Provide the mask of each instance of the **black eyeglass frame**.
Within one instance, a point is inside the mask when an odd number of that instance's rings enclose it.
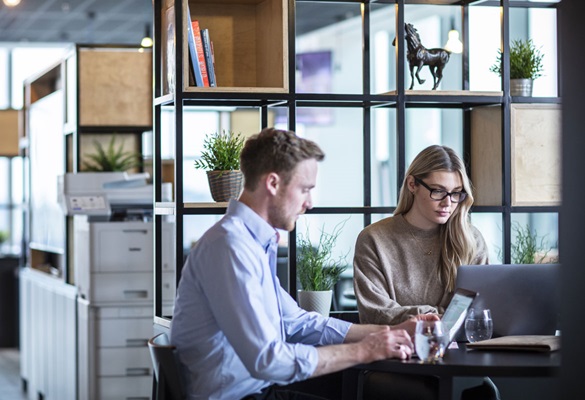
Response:
[[[428,190],[429,190],[431,199],[437,201],[443,201],[448,195],[452,203],[459,203],[465,200],[468,194],[464,191],[456,192],[448,192],[442,189],[434,189],[428,186],[425,182],[418,178],[414,176],[415,182],[420,184]],[[440,198],[434,198],[433,195],[437,193],[444,193],[444,196]],[[458,195],[459,199],[454,201],[453,195]]]

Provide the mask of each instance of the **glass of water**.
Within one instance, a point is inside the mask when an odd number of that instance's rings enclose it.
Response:
[[[492,337],[493,331],[493,323],[490,310],[488,309],[480,309],[480,310],[471,308],[468,312],[465,322],[465,331],[467,340],[471,343],[489,339]]]
[[[434,363],[441,360],[448,345],[448,333],[440,320],[432,321],[424,321],[420,320],[416,322],[415,335],[415,347],[416,353],[423,364],[424,363]]]

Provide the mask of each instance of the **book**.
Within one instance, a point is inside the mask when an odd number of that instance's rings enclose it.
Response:
[[[196,86],[201,87],[208,87],[210,86],[204,52],[200,28],[198,20],[193,20],[188,26],[188,39],[190,56],[192,63]]]
[[[516,336],[505,336],[467,344],[467,349],[488,350],[515,350],[524,351],[547,352],[555,351],[560,349],[560,336],[544,335],[518,335]]]
[[[202,29],[201,34],[203,45],[203,47],[209,80],[209,86],[216,86],[216,81],[214,68],[213,59],[211,48],[211,43],[208,29]]]
[[[162,55],[162,71],[161,75],[162,81],[162,93],[165,94],[173,93],[175,88],[174,80],[175,68],[175,36],[174,21],[175,19],[174,6],[170,6],[162,15],[161,43],[162,43],[161,49]]]
[[[201,33],[199,22],[198,20],[193,20],[191,23],[194,37],[195,41],[195,45],[197,53],[197,57],[203,78],[203,82],[205,87],[209,87],[210,85],[209,76],[206,64]]]

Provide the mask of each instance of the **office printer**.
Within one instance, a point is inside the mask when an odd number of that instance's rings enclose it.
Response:
[[[110,172],[100,173],[85,172],[61,175],[59,181],[59,202],[64,212],[72,218],[71,252],[73,282],[78,289],[77,312],[77,345],[78,381],[84,383],[79,386],[79,398],[90,399],[100,392],[100,398],[134,397],[141,394],[151,378],[151,362],[145,349],[148,339],[152,334],[152,323],[154,316],[154,256],[153,185],[148,182],[149,174],[129,174],[122,172]],[[174,244],[173,226],[168,221],[162,221],[162,244],[160,248],[162,263],[162,300],[166,315],[171,315],[175,297]],[[169,194],[171,184],[164,183],[163,192]]]
[[[66,215],[85,215],[92,216],[91,220],[113,221],[120,220],[135,220],[152,217],[153,199],[153,185],[148,183],[149,173],[129,174],[125,172],[85,172],[83,173],[69,173],[59,176],[58,183],[59,203]],[[166,198],[170,198],[171,184],[165,183],[162,188]]]

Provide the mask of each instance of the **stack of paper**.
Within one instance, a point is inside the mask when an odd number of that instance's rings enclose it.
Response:
[[[488,350],[510,350],[533,351],[548,352],[555,351],[560,349],[560,336],[544,335],[520,335],[518,336],[505,336],[473,343],[467,343],[467,349]]]

